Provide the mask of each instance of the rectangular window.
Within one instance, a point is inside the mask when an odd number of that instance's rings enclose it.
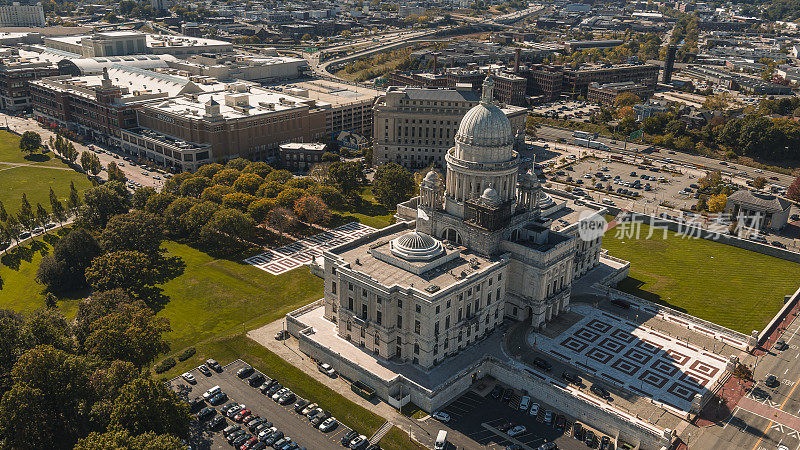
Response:
[[[348,298],[348,309],[352,311],[353,311],[354,305],[354,303],[352,298]]]
[[[362,308],[361,315],[362,320],[367,320],[367,306],[366,304],[362,304]]]
[[[397,327],[401,329],[402,329],[402,317],[403,316],[399,315],[397,317]]]
[[[398,299],[397,302],[397,306],[398,308],[402,308],[403,305],[402,300]]]
[[[421,305],[416,303],[415,308],[416,313],[421,313]]]
[[[460,322],[462,318],[462,312],[463,314],[462,308],[459,308],[457,314],[457,322]]]
[[[420,334],[421,326],[420,322],[417,320],[415,320],[414,328],[414,332],[417,334]]]
[[[381,311],[377,311],[376,314],[376,322],[378,325],[382,325],[382,313]]]
[[[449,315],[445,317],[445,328],[448,329],[449,329],[450,325],[450,317]]]
[[[354,288],[352,283],[348,283],[348,287],[349,291],[353,291]]]
[[[440,325],[439,321],[436,321],[434,325],[434,334],[437,335],[439,334],[439,325]]]
[[[435,314],[439,314],[440,312],[440,307],[438,304],[435,309]]]
[[[337,286],[335,281],[331,283],[331,290],[333,294],[337,294]]]

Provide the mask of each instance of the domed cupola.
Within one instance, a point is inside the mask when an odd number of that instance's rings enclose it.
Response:
[[[424,261],[432,259],[442,254],[444,250],[442,243],[438,240],[428,235],[415,230],[404,234],[391,241],[391,250],[392,254],[408,261]]]
[[[469,110],[463,118],[455,137],[455,157],[461,160],[479,163],[490,162],[502,162],[513,158],[513,152],[514,136],[510,122],[505,113],[493,103],[493,88],[494,82],[490,74],[484,82],[481,100],[479,104]]]

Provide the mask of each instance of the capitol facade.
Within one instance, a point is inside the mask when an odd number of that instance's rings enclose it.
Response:
[[[446,177],[430,171],[421,183],[419,197],[398,206],[398,223],[324,253],[324,319],[333,325],[337,336],[378,360],[411,365],[424,371],[436,366],[486,337],[506,319],[528,322],[537,330],[569,307],[571,282],[598,264],[602,237],[581,240],[578,231],[579,219],[572,200],[558,198],[545,191],[533,170],[522,170],[522,161],[513,148],[515,140],[508,118],[492,101],[493,80],[489,76],[484,83],[481,102],[466,113],[455,136],[455,145],[446,153]],[[590,213],[602,214],[601,206],[594,209],[586,207]]]

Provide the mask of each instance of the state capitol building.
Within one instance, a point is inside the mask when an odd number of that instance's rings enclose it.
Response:
[[[533,170],[523,169],[519,155],[513,150],[515,137],[507,115],[493,103],[493,80],[489,76],[484,83],[480,102],[465,114],[455,135],[455,144],[445,155],[446,177],[431,170],[420,184],[420,196],[398,206],[398,223],[323,252],[324,299],[287,315],[288,330],[299,338],[301,350],[321,361],[329,362],[347,377],[367,381],[384,400],[406,395],[423,408],[434,408],[446,398],[437,398],[437,390],[476,374],[461,370],[482,356],[469,350],[480,345],[504,320],[525,321],[538,330],[569,307],[572,282],[598,264],[602,238],[583,240],[578,232],[580,221],[603,214],[604,208],[546,190]]]

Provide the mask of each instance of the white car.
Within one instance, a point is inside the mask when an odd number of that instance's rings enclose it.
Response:
[[[307,405],[301,412],[302,415],[306,415],[311,411],[317,408],[319,404],[315,403],[310,403],[312,404]]]
[[[211,388],[203,394],[203,398],[207,400],[208,399],[212,397],[218,393],[222,391],[219,385],[217,385]]]
[[[367,439],[365,435],[360,435],[357,437],[352,441],[351,442],[349,446],[350,449],[357,449],[361,447]]]
[[[528,413],[531,416],[537,416],[539,411],[539,404],[537,403],[532,403],[530,407],[530,409]]]
[[[324,373],[330,377],[334,377],[336,375],[336,371],[329,364],[325,363],[318,365],[318,369],[323,373]]]
[[[432,414],[432,417],[444,423],[448,423],[449,422],[451,418],[450,418],[449,414],[445,413],[446,412],[437,411]]]
[[[266,429],[262,431],[258,434],[258,438],[260,441],[264,441],[268,439],[272,434],[277,432],[278,431],[277,427],[273,427]]]
[[[194,384],[196,383],[196,379],[195,378],[191,373],[187,372],[181,375],[183,379],[192,384]]]
[[[522,425],[518,425],[510,429],[507,433],[508,435],[513,437],[521,434],[525,432],[526,431],[526,427]]]
[[[337,420],[333,417],[330,417],[324,421],[320,424],[319,429],[320,431],[325,432],[329,431],[335,428],[338,424]]]

